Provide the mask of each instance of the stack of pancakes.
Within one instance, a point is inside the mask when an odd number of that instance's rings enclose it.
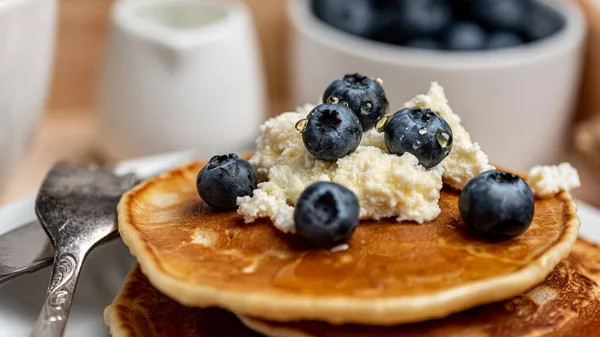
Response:
[[[458,192],[448,188],[442,189],[440,201],[441,214],[436,220],[421,225],[410,222],[398,224],[393,220],[362,221],[349,241],[347,249],[321,250],[310,249],[292,235],[280,233],[267,219],[246,225],[236,211],[220,212],[203,203],[196,192],[195,178],[205,162],[193,163],[142,183],[124,196],[119,206],[119,231],[139,263],[129,276],[121,292],[105,313],[105,319],[114,337],[203,336],[363,337],[368,336],[589,336],[600,335],[600,247],[577,237],[579,226],[575,205],[567,192],[550,199],[536,200],[534,221],[528,231],[516,238],[502,242],[487,242],[472,236],[466,231],[458,210]]]

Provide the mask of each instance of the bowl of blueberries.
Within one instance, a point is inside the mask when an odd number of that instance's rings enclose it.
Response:
[[[351,72],[367,73],[385,80],[386,92],[391,105],[398,106],[436,81],[443,85],[456,112],[463,117],[466,127],[496,162],[502,162],[517,169],[525,169],[537,163],[555,162],[564,154],[566,139],[580,81],[586,29],[585,16],[576,1],[568,0],[288,0],[288,13],[292,28],[290,51],[291,55],[290,74],[292,102],[314,101],[319,95],[318,89],[327,84],[329,79]],[[532,140],[540,140],[536,146],[521,146]]]

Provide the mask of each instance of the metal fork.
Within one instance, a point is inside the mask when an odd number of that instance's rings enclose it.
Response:
[[[118,176],[108,171],[95,168],[81,168],[63,165],[54,167],[48,174],[40,188],[36,202],[36,212],[41,224],[51,241],[55,252],[54,263],[50,282],[42,308],[30,337],[58,337],[63,335],[74,292],[83,262],[90,251],[99,243],[115,232],[116,207],[123,193],[136,183],[133,175]]]

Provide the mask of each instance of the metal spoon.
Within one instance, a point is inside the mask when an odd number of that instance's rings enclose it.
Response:
[[[89,169],[70,166],[56,166],[49,172],[40,189],[36,202],[36,212],[41,224],[51,241],[55,252],[54,263],[50,282],[42,308],[30,337],[58,337],[63,335],[74,292],[83,262],[89,252],[99,243],[116,231],[115,209],[123,193],[135,184],[134,175],[118,176],[108,171],[95,168]]]
[[[39,270],[52,264],[54,252],[46,234],[40,226],[39,222],[35,220],[0,236],[0,286],[7,282],[16,278],[21,275]]]

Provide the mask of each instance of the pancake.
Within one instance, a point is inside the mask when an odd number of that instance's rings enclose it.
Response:
[[[388,337],[415,337],[419,336],[442,337],[492,337],[509,336],[513,337],[556,336],[566,337],[599,336],[600,329],[600,247],[587,241],[579,239],[569,257],[558,265],[543,283],[522,295],[506,301],[486,305],[455,314],[443,319],[390,327],[381,327],[352,325],[336,326],[319,322],[275,323],[241,316],[242,321],[250,327],[270,337],[365,337],[369,336]]]
[[[537,200],[534,220],[528,231],[519,237],[503,242],[490,243],[470,236],[465,229],[458,210],[458,191],[443,189],[440,200],[441,215],[433,221],[423,224],[408,222],[397,224],[392,219],[379,221],[362,221],[349,241],[349,249],[341,251],[307,249],[295,236],[279,232],[267,218],[247,225],[235,211],[216,211],[202,201],[196,191],[195,181],[198,172],[207,162],[195,162],[143,182],[123,196],[118,208],[119,230],[124,241],[138,260],[144,273],[158,290],[184,305],[200,307],[219,307],[242,314],[276,321],[317,320],[338,324],[351,323],[390,325],[438,318],[483,304],[511,298],[540,283],[569,252],[577,236],[579,225],[575,205],[569,193],[562,193],[551,199]]]
[[[214,308],[201,309],[186,307],[163,295],[150,284],[140,269],[137,264],[127,277],[123,287],[112,304],[104,310],[104,320],[109,327],[111,336],[116,337],[145,337],[160,336],[171,337],[175,336],[182,337],[254,337],[263,336],[245,327],[233,314],[222,309]]]
[[[558,265],[545,281],[525,294],[504,302],[485,305],[438,320],[391,327],[362,326],[358,325],[336,326],[318,322],[276,323],[242,317],[243,322],[269,336],[288,337],[320,336],[325,337],[363,337],[370,336],[391,337],[436,336],[480,337],[521,336],[561,336],[568,337],[593,336],[600,328],[600,247],[580,239],[576,243],[570,256]],[[130,274],[117,298],[105,311],[105,320],[109,326],[113,337],[165,337],[169,336],[196,337],[259,336],[243,326],[234,315],[222,309],[210,308],[206,309],[186,307],[162,294],[151,285],[137,265]]]

